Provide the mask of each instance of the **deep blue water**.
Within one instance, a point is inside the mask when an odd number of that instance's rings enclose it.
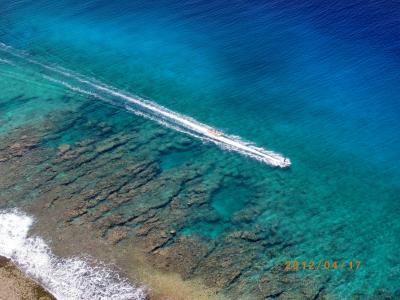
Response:
[[[309,260],[318,257],[339,257],[343,259],[362,259],[366,266],[360,276],[338,284],[344,296],[357,288],[372,289],[382,287],[394,291],[400,277],[400,265],[395,258],[400,242],[399,198],[400,184],[400,3],[396,1],[108,1],[94,0],[90,1],[5,1],[0,2],[0,41],[21,50],[25,50],[43,61],[54,63],[96,78],[114,86],[145,97],[174,110],[287,155],[294,163],[290,171],[278,171],[286,181],[285,189],[305,191],[306,199],[286,199],[285,204],[293,206],[273,216],[265,216],[266,222],[275,217],[283,221],[291,234],[301,234],[304,238],[295,255]],[[215,197],[214,208],[225,219],[245,204],[246,190],[234,191],[229,187]],[[182,153],[181,157],[171,157],[164,162],[164,168],[171,168],[175,161],[190,156]],[[329,230],[341,224],[345,230],[332,235]],[[212,235],[216,238],[224,226],[214,228]],[[254,173],[258,174],[263,165],[254,164]],[[189,227],[186,234],[193,234]]]

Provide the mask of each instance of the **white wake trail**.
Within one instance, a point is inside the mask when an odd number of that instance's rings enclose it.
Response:
[[[291,165],[290,159],[285,157],[278,153],[259,147],[236,136],[226,134],[223,132],[189,117],[170,110],[153,102],[117,89],[101,82],[96,79],[86,77],[78,73],[57,66],[45,64],[35,60],[25,53],[14,49],[11,47],[0,43],[0,49],[10,54],[20,58],[27,62],[38,66],[46,70],[54,75],[63,76],[63,80],[56,79],[51,76],[43,75],[49,80],[61,84],[75,92],[94,97],[114,104],[125,108],[134,113],[155,121],[160,124],[187,134],[205,141],[213,143],[224,149],[237,152],[267,164],[271,166],[285,168]],[[111,100],[116,98],[118,101]]]

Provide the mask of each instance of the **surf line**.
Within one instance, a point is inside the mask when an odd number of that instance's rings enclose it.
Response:
[[[55,78],[51,76],[42,75],[46,79],[62,85],[75,92],[100,99],[123,107],[129,111],[165,126],[179,131],[200,139],[205,142],[211,142],[224,149],[236,152],[257,160],[273,167],[287,168],[291,166],[291,160],[276,152],[259,147],[236,136],[229,135],[217,129],[200,122],[192,118],[170,110],[153,102],[117,89],[101,82],[96,79],[89,78],[78,73],[53,65],[45,64],[33,59],[26,53],[15,49],[7,45],[0,43],[0,49],[31,64],[36,65],[55,75],[61,76],[64,80]],[[75,81],[76,85],[70,82]],[[118,99],[114,102],[112,99]]]

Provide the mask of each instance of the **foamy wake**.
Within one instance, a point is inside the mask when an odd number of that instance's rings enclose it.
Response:
[[[24,63],[32,64],[40,68],[40,72],[44,78],[55,83],[60,84],[75,92],[97,98],[102,100],[124,108],[141,116],[157,122],[162,125],[190,135],[203,141],[213,143],[224,149],[237,152],[267,164],[271,166],[285,168],[291,166],[291,161],[280,154],[270,150],[259,147],[236,136],[226,134],[223,132],[200,122],[194,119],[170,110],[151,101],[142,98],[136,95],[132,95],[126,92],[105,84],[93,78],[89,78],[80,74],[55,65],[50,65],[42,63],[33,59],[27,54],[4,44],[0,43],[0,49],[17,58],[22,59]]]
[[[33,223],[33,219],[25,214],[17,210],[7,211],[0,211],[0,255],[10,258],[18,267],[28,275],[40,283],[54,295],[59,300],[142,300],[146,299],[144,290],[140,287],[136,287],[113,271],[99,262],[88,263],[89,261],[74,257],[68,258],[61,258],[54,255],[44,240],[37,236],[29,237],[28,232]]]

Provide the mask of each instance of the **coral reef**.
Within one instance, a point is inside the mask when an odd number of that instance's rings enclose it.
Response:
[[[116,109],[86,102],[79,110],[68,112],[62,111],[49,114],[42,122],[20,127],[1,137],[0,162],[0,204],[4,207],[24,205],[34,212],[38,217],[51,219],[54,225],[59,228],[79,227],[89,223],[94,234],[108,243],[120,247],[140,249],[147,258],[148,263],[160,270],[178,273],[184,279],[200,279],[207,285],[229,296],[257,299],[277,298],[282,299],[314,299],[326,297],[324,286],[329,277],[317,282],[285,271],[280,264],[270,268],[267,263],[296,241],[278,234],[277,223],[261,225],[254,221],[265,211],[274,207],[273,197],[269,197],[271,191],[239,163],[235,156],[229,153],[223,153],[223,159],[219,159],[218,149],[202,145],[196,141],[140,119],[129,116],[129,122],[114,121],[127,116]],[[234,190],[233,194],[244,187],[245,193],[237,197],[235,205],[220,203],[218,196],[221,191]],[[271,201],[253,201],[258,197],[271,198]],[[183,155],[189,151],[197,153],[197,157]],[[128,124],[126,130],[119,130],[120,124]],[[112,117],[110,122],[101,121],[108,117]],[[99,110],[103,113],[98,119]]]

